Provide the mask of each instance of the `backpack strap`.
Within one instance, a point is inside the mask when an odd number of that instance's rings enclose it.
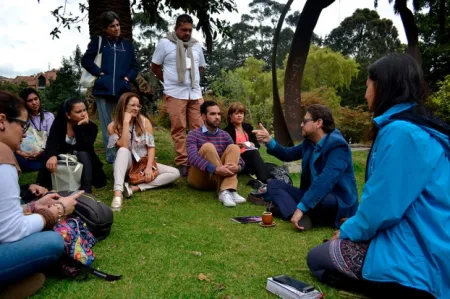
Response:
[[[101,271],[90,267],[78,262],[81,265],[79,266],[83,266],[84,270],[89,273],[99,278],[103,279],[107,281],[113,281],[120,280],[122,276],[123,275],[112,275]]]

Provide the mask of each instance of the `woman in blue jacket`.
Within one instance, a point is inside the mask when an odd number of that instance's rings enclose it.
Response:
[[[106,160],[110,163],[114,163],[114,151],[107,150],[108,138],[107,126],[112,120],[112,113],[117,104],[118,100],[123,93],[131,91],[130,82],[135,81],[138,71],[138,65],[136,60],[135,51],[131,41],[121,37],[120,22],[119,16],[110,10],[101,15],[101,21],[105,34],[100,37],[98,36],[92,37],[87,50],[82,59],[81,65],[90,73],[98,78],[95,82],[92,92],[96,99],[96,103],[99,114],[101,128],[104,146],[107,154]],[[102,57],[101,67],[98,67],[94,62],[98,52],[100,40],[101,41],[100,50]]]
[[[392,54],[377,61],[369,67],[366,96],[369,108],[374,114],[374,138],[366,169],[366,183],[364,187],[360,205],[355,215],[345,222],[329,241],[312,249],[307,258],[308,267],[320,280],[338,287],[361,291],[366,290],[373,296],[385,296],[397,291],[401,298],[409,298],[416,294],[421,298],[450,298],[450,264],[448,260],[450,253],[450,140],[450,127],[431,114],[423,104],[426,97],[422,71],[411,56],[404,54]]]

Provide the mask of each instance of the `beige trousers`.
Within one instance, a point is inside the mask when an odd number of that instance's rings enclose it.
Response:
[[[230,189],[237,190],[238,181],[237,174],[229,177],[222,177],[204,172],[195,167],[191,166],[188,175],[188,185],[194,188],[203,190],[216,189],[219,191]],[[233,163],[238,164],[240,156],[240,150],[239,146],[232,144],[228,146],[220,158],[215,147],[212,143],[206,143],[199,149],[199,154],[215,166],[219,166],[228,163]]]
[[[120,147],[116,154],[116,158],[114,164],[114,191],[123,191],[123,187],[126,175],[131,167],[132,163],[132,156],[130,150],[126,148]],[[149,183],[145,183],[137,185],[141,191],[159,187],[170,183],[174,181],[180,177],[180,173],[178,169],[158,163],[157,164],[159,174],[153,181]]]
[[[200,107],[204,100],[200,99],[196,100],[180,99],[175,98],[165,95],[165,111],[170,115],[171,129],[171,136],[175,146],[176,156],[175,161],[176,165],[187,165],[188,163],[186,145],[187,133],[186,135],[187,123],[188,121],[190,130],[201,127],[203,123],[200,112]]]

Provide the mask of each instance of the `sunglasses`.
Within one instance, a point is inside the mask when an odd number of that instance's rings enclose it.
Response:
[[[310,118],[306,118],[301,122],[304,126],[305,125],[310,121],[314,121],[314,120]]]
[[[23,132],[24,133],[26,133],[29,127],[30,127],[30,123],[28,122],[17,118],[7,117],[7,120],[11,122],[15,122],[20,124],[22,126]]]

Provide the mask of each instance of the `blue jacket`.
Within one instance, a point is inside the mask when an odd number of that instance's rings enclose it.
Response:
[[[402,285],[430,292],[438,298],[450,298],[450,182],[450,162],[442,144],[450,145],[449,137],[428,127],[422,127],[407,121],[389,119],[399,113],[409,108],[414,104],[404,103],[392,107],[382,115],[373,119],[379,130],[368,161],[367,181],[362,194],[361,203],[355,216],[347,220],[341,227],[340,238],[358,242],[371,240],[363,267],[362,275],[365,279],[381,282],[396,282]]]
[[[302,198],[298,206],[304,213],[315,207],[328,193],[332,192],[338,199],[338,212],[335,223],[338,228],[340,218],[347,218],[354,215],[358,206],[358,196],[353,167],[351,150],[348,144],[343,137],[339,130],[335,129],[324,137],[321,153],[313,164],[318,175],[316,179],[311,183],[310,159],[314,150],[314,143],[308,139],[293,147],[287,148],[277,144],[272,148],[268,148],[267,152],[272,155],[283,161],[288,162],[302,159],[302,169],[300,189]]]
[[[116,42],[106,36],[102,36],[102,43],[100,51],[102,58],[101,69],[94,62],[98,49],[99,37],[97,36],[92,38],[84,55],[81,62],[82,66],[90,73],[98,78],[95,82],[92,93],[94,96],[107,97],[113,97],[118,98],[125,92],[131,91],[130,83],[135,80],[138,72],[138,65],[136,60],[135,51],[131,41],[119,37]],[[128,78],[130,82],[124,80],[124,76]],[[101,71],[105,74],[100,76]]]

